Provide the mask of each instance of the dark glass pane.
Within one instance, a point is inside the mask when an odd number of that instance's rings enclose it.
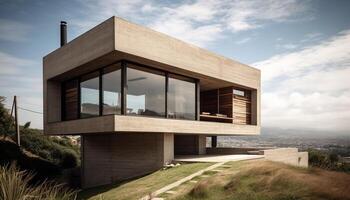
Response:
[[[64,95],[63,103],[63,107],[64,109],[62,115],[63,113],[63,120],[70,120],[77,119],[78,117],[78,80],[74,79],[76,80],[71,80],[64,83],[63,86],[63,97]]]
[[[114,114],[121,114],[121,70],[119,66],[112,66],[107,68],[106,68],[102,77],[103,97],[103,115]]]
[[[95,72],[82,77],[81,83],[80,84],[81,94],[81,98],[80,117],[83,118],[98,116],[99,114],[99,81],[98,72]]]
[[[168,117],[170,118],[195,120],[195,115],[196,117],[195,111],[196,111],[195,107],[196,105],[195,100],[196,102],[195,94],[196,96],[196,90],[195,83],[177,79],[169,77],[168,88]]]
[[[148,69],[147,72],[132,68],[128,67],[127,70],[127,83],[128,87],[127,92],[127,115],[141,115],[152,116],[165,117],[165,77],[166,76],[152,73],[150,73]]]

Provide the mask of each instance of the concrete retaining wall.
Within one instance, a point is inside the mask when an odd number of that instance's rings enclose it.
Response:
[[[278,149],[263,150],[265,158],[265,159],[277,162],[279,162],[295,166],[304,167],[308,167],[308,152],[298,152],[298,149],[296,148],[276,148]]]

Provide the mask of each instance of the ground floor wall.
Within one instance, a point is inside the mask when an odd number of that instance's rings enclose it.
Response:
[[[174,151],[175,155],[201,155],[206,154],[206,136],[202,135],[174,135]]]
[[[170,133],[114,133],[112,134],[91,134],[82,136],[82,187],[85,188],[112,183],[118,181],[127,179],[143,175],[159,169],[165,164],[171,162],[174,158],[174,135]]]

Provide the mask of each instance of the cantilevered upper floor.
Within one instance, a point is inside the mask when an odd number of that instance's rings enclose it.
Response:
[[[218,55],[147,28],[126,21],[116,17],[112,17],[94,28],[44,57],[43,62],[44,108],[44,130],[46,134],[74,134],[120,132],[163,132],[187,134],[232,135],[260,134],[260,74],[259,70]]]

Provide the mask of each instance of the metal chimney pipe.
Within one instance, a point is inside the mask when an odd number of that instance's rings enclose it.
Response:
[[[60,43],[61,47],[65,45],[67,42],[67,22],[65,21],[61,21],[60,24]]]

